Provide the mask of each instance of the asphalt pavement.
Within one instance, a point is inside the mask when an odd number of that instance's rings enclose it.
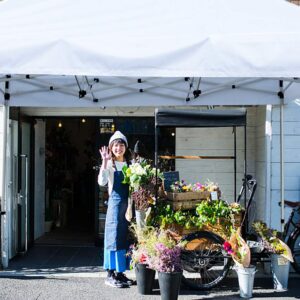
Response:
[[[132,299],[160,299],[159,289],[157,279],[152,295],[143,296],[138,294],[137,286],[133,286],[129,288],[118,289],[107,286],[104,283],[105,278],[101,272],[97,277],[82,277],[58,276],[50,275],[46,277],[42,276],[0,277],[0,300],[31,300],[35,299],[44,300],[58,300],[62,299],[66,300],[105,299],[124,299],[128,300]],[[254,284],[253,299],[300,299],[300,277],[293,277],[289,281],[289,290],[284,292],[275,292],[273,286],[271,278],[255,278]],[[239,294],[237,278],[231,277],[224,280],[221,284],[210,291],[195,291],[182,287],[180,291],[179,299],[220,299],[240,299]]]

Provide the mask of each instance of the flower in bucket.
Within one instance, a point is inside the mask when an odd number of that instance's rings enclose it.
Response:
[[[148,261],[149,267],[160,272],[170,273],[175,272],[182,272],[181,256],[181,252],[184,244],[179,243],[174,239],[172,237],[166,230],[160,230],[157,235],[157,239],[155,245],[155,255],[151,256]]]
[[[127,254],[131,258],[131,262],[130,264],[131,268],[135,267],[137,263],[138,264],[144,264],[148,265],[149,260],[151,256],[155,255],[155,244],[157,240],[157,229],[148,225],[146,228],[139,228],[137,225],[133,224],[129,227],[134,236],[136,241],[134,245],[131,245]]]
[[[130,193],[133,200],[135,204],[135,209],[145,211],[148,209],[149,205],[154,203],[155,192],[156,190],[156,184],[157,186],[161,185],[163,176],[159,169],[157,171],[157,179],[156,176],[156,168],[151,167],[151,165],[146,162],[139,163],[134,163],[129,166],[124,166],[122,170],[124,177],[123,184],[129,184],[130,188]]]
[[[282,242],[278,236],[278,232],[275,230],[267,227],[266,223],[260,222],[262,221],[257,221],[252,224],[252,226],[255,231],[261,239],[262,239],[264,248],[270,253],[273,253],[281,255],[288,260],[292,262],[293,262],[293,257],[290,249],[283,241]]]
[[[232,258],[237,266],[240,267],[246,268],[250,266],[251,255],[249,246],[247,244],[240,234],[240,228],[236,230],[232,228],[232,231],[231,236],[229,240],[224,242],[223,247],[226,252],[231,255]]]

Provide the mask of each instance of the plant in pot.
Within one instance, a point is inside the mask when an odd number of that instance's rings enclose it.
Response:
[[[293,257],[290,248],[280,239],[277,231],[268,227],[266,224],[260,221],[256,221],[258,222],[254,222],[252,226],[258,235],[262,240],[263,244],[265,250],[270,253],[271,259],[271,265],[273,278],[274,288],[278,291],[286,291],[288,287],[288,280],[289,274],[290,262],[293,262]]]
[[[143,295],[147,295],[152,294],[152,291],[155,274],[155,270],[151,269],[148,264],[151,256],[155,255],[155,251],[154,246],[156,242],[157,236],[157,230],[153,227],[145,226],[147,227],[141,228],[133,223],[130,228],[134,235],[136,239],[136,243],[130,247],[129,256],[131,257],[131,261],[130,266],[135,269],[136,280],[137,282],[138,292]]]
[[[158,271],[158,278],[160,289],[161,299],[166,300],[174,300],[178,299],[182,275],[181,252],[183,245],[177,242],[167,230],[160,230],[157,235],[157,240],[155,244],[155,255],[150,256],[148,260],[149,266],[157,271]]]
[[[45,213],[45,232],[50,232],[52,228],[53,222],[52,214],[50,208],[46,208]]]
[[[138,163],[134,163],[129,166],[124,166],[122,172],[123,170],[124,178],[123,183],[129,184],[131,198],[130,207],[133,201],[135,208],[136,221],[139,227],[144,227],[146,224],[146,219],[150,212],[150,206],[155,203],[155,198],[156,190],[161,186],[163,177],[162,173],[154,168],[149,164],[145,161]]]
[[[245,298],[251,298],[253,289],[254,280],[254,276],[256,272],[256,266],[250,265],[251,257],[250,249],[246,242],[241,235],[241,229],[240,228],[236,229],[232,229],[231,236],[229,240],[224,242],[223,246],[225,251],[230,254],[235,264],[235,269],[237,273],[238,277],[239,286],[240,292],[240,297]]]

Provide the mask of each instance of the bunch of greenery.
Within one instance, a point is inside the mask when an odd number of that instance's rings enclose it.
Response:
[[[226,201],[222,200],[215,200],[213,201],[209,200],[205,200],[207,201],[203,201],[197,206],[196,211],[198,218],[197,225],[200,227],[208,223],[209,224],[214,225],[221,219],[227,220],[231,220],[231,218],[232,210],[230,206]]]
[[[167,225],[176,224],[182,226],[187,229],[196,226],[197,221],[198,217],[197,217],[195,209],[194,210],[176,211],[172,209],[171,205],[167,204],[167,205],[163,202],[159,202],[154,208],[152,212],[151,213],[150,223],[154,226],[159,226],[163,228],[165,228],[169,226]]]

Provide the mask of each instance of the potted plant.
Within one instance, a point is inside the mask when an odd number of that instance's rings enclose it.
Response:
[[[52,214],[50,208],[46,208],[45,213],[45,232],[50,232],[52,228],[53,222]]]
[[[245,298],[251,298],[253,289],[254,280],[254,276],[256,272],[256,266],[250,265],[251,257],[250,249],[245,241],[242,237],[240,233],[240,228],[236,229],[232,229],[231,237],[230,237],[229,241],[225,241],[223,245],[225,251],[232,256],[233,260],[235,263],[235,269],[237,273],[238,277],[239,287],[240,293],[240,297]]]
[[[258,222],[254,222],[252,226],[263,242],[264,248],[270,253],[271,259],[271,265],[273,278],[274,288],[278,291],[286,291],[288,287],[288,280],[289,274],[290,262],[293,262],[293,257],[290,249],[284,242],[280,240],[278,232],[274,229],[268,228],[266,224],[260,221],[256,221]]]
[[[135,207],[136,221],[139,227],[144,227],[146,224],[146,218],[150,212],[149,208],[151,204],[154,204],[155,200],[156,189],[161,185],[163,176],[161,172],[152,167],[145,161],[138,163],[134,163],[129,166],[124,166],[122,172],[123,170],[124,178],[123,183],[129,184],[130,188],[130,194],[133,201]],[[156,171],[157,173],[157,179],[156,176]]]
[[[152,291],[155,274],[155,270],[151,269],[148,264],[150,257],[155,254],[154,245],[156,241],[156,230],[152,227],[146,226],[148,227],[141,228],[136,225],[131,225],[131,230],[134,234],[136,239],[136,243],[130,247],[129,255],[131,259],[130,267],[135,269],[136,280],[137,282],[138,292],[143,295],[147,295],[152,294]]]
[[[181,252],[183,246],[173,239],[169,232],[164,230],[160,230],[157,234],[157,239],[155,245],[155,255],[150,256],[148,259],[148,263],[150,267],[158,271],[158,278],[161,296],[161,299],[166,300],[174,300],[178,299],[182,275]]]

